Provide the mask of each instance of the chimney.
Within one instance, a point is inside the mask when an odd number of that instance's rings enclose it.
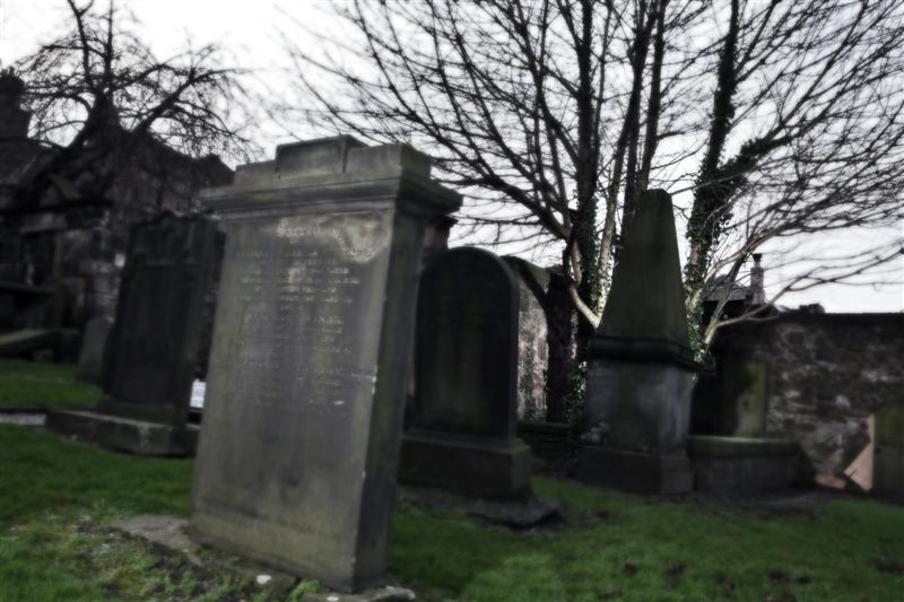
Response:
[[[765,271],[761,264],[762,253],[754,253],[752,256],[754,261],[754,265],[751,269],[750,274],[749,305],[761,305],[765,303],[764,276]]]
[[[24,82],[15,74],[12,68],[8,68],[0,72],[0,140],[19,139],[26,139],[28,135],[28,129],[31,117],[31,113],[20,107],[21,98],[25,88]]]

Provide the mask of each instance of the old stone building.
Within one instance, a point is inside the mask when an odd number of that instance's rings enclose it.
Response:
[[[130,226],[166,211],[181,213],[193,210],[193,197],[200,188],[230,183],[233,172],[216,156],[195,159],[166,146],[150,136],[128,131],[113,117],[92,133],[80,156],[66,158],[66,171],[54,172],[67,149],[28,137],[31,114],[21,107],[24,83],[9,71],[0,74],[0,330],[42,326],[82,327],[92,316],[112,316]]]

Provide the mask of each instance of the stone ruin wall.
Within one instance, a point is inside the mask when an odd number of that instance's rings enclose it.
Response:
[[[519,278],[519,301],[518,374],[518,417],[523,420],[542,421],[546,419],[546,376],[548,356],[547,341],[547,325],[545,313],[537,300],[521,278]]]
[[[904,405],[904,314],[823,314],[787,313],[766,322],[740,324],[721,333],[717,349],[741,355],[765,364],[767,375],[767,397],[766,432],[767,436],[789,436],[799,441],[814,474],[840,477],[844,471],[871,442],[870,431],[871,416]],[[904,433],[898,433],[899,440],[904,441]]]

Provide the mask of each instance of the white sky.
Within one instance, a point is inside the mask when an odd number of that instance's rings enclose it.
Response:
[[[334,3],[322,0],[119,0],[118,7],[131,11],[140,21],[148,42],[160,57],[174,53],[189,40],[194,45],[216,42],[227,49],[239,66],[255,71],[266,85],[279,89],[283,69],[288,66],[282,35],[288,33],[297,44],[315,43],[314,39],[307,39],[302,29],[293,25],[293,19],[322,34],[342,36],[341,26],[331,15]],[[0,64],[7,65],[31,51],[57,33],[68,11],[64,0],[0,0]],[[886,271],[883,278],[891,283],[878,286],[825,285],[808,291],[784,296],[779,303],[790,306],[820,301],[830,312],[904,312],[904,256]],[[814,248],[849,251],[865,248],[878,237],[887,239],[904,234],[903,224],[883,231],[862,231],[771,244],[764,249],[767,287],[777,285],[785,275],[777,266],[784,251],[802,243]],[[258,141],[269,152],[287,137],[274,127]]]

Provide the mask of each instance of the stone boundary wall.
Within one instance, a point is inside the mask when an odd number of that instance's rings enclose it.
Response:
[[[766,436],[788,436],[798,440],[804,453],[803,471],[811,476],[822,475],[842,477],[846,468],[870,445],[870,417],[896,406],[904,406],[904,313],[868,314],[818,314],[790,312],[765,321],[741,323],[721,331],[713,349],[717,364],[728,355],[761,362],[766,366],[767,394]],[[897,435],[904,442],[903,432]]]

